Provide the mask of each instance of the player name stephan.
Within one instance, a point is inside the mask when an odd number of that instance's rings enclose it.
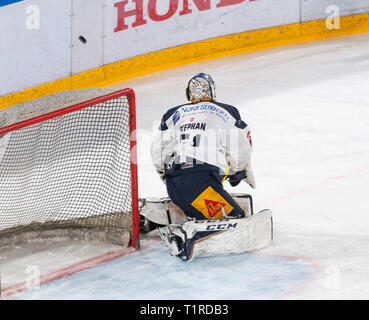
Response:
[[[173,314],[175,307],[157,306],[153,306],[149,304],[146,305],[148,306],[144,306],[140,308],[140,314],[143,315],[167,315],[168,318],[170,318]]]
[[[191,129],[192,130],[201,130],[205,131],[206,129],[206,123],[187,123],[189,124],[185,124],[181,126],[180,127],[180,131],[186,131]]]

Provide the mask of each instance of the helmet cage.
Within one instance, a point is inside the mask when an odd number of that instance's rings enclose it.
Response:
[[[213,80],[210,75],[204,73],[200,73],[191,78],[186,89],[186,94],[187,100],[191,101],[196,100],[201,100],[206,99],[215,100],[215,84]]]

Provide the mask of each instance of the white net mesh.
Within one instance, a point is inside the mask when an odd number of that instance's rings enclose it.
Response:
[[[124,95],[85,108],[58,116],[8,133],[0,137],[0,238],[36,230],[45,230],[66,228],[91,229],[109,232],[117,232],[130,231],[132,227],[132,207],[130,157],[130,127],[129,98]],[[64,92],[19,105],[0,111],[0,125],[5,126],[32,118],[107,94],[113,91],[104,89],[88,89]]]

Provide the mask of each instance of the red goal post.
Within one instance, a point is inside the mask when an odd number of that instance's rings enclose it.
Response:
[[[14,106],[0,111],[0,246],[35,238],[69,236],[73,238],[105,240],[138,248],[139,229],[137,166],[135,93],[131,88],[120,90],[104,88],[66,91]]]

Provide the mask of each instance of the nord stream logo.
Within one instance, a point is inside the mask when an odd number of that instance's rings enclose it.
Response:
[[[18,2],[25,1],[23,0],[0,0],[0,7],[1,7],[12,4]]]
[[[197,113],[198,112],[211,112],[215,113],[223,119],[223,120],[228,121],[230,117],[227,112],[226,112],[221,108],[219,108],[211,104],[201,104],[203,105],[198,105],[185,107],[181,107],[181,111],[183,111],[183,113],[193,112]]]

